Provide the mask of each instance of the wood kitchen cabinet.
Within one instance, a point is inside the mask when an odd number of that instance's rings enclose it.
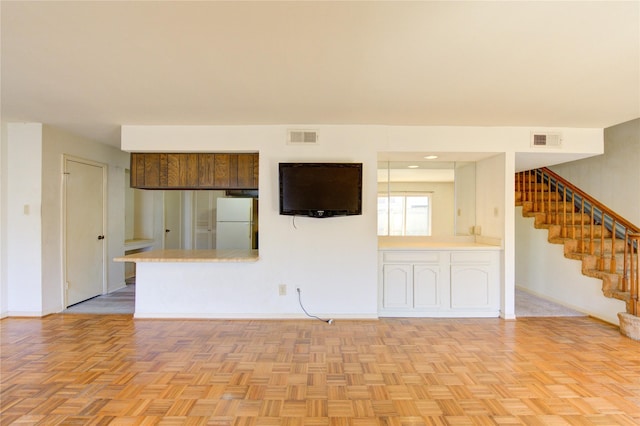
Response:
[[[259,155],[255,153],[131,153],[131,180],[130,184],[132,188],[148,189],[258,189],[258,170]]]

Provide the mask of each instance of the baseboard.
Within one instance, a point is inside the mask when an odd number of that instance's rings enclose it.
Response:
[[[460,310],[459,311],[423,312],[388,311],[378,315],[382,318],[496,318],[500,315],[499,311],[484,311]]]
[[[108,287],[106,295],[107,294],[117,291],[121,289],[126,288],[127,285],[126,282],[120,282],[122,283],[118,283],[118,287],[114,288],[109,288]]]
[[[135,312],[134,319],[210,319],[233,320],[301,320],[303,319],[316,320],[318,319],[308,317],[302,314],[288,314],[256,313],[252,314],[242,313],[155,313],[149,312],[141,313]],[[379,320],[378,314],[328,314],[326,315],[318,315],[319,318],[329,320]]]
[[[6,317],[16,318],[17,317],[39,318],[43,317],[47,315],[41,311],[9,311],[6,313]]]

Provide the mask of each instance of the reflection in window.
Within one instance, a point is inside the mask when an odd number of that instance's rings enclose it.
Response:
[[[427,236],[431,235],[431,206],[429,194],[393,194],[388,195],[382,195],[378,197],[378,235],[385,236]]]

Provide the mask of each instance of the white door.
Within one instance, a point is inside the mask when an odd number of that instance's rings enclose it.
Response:
[[[165,232],[164,249],[182,249],[181,242],[182,238],[181,231],[182,228],[181,223],[181,191],[164,191],[164,216]]]
[[[105,166],[100,164],[65,158],[65,265],[66,307],[104,293],[105,247],[104,218],[104,186]]]
[[[194,191],[195,233],[195,249],[210,249],[214,248],[214,205],[214,196],[212,191]]]

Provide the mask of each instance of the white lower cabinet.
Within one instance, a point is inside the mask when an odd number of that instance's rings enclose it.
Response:
[[[382,304],[385,309],[401,309],[410,310],[416,308],[427,308],[438,306],[440,302],[439,293],[439,267],[430,265],[394,264],[385,264],[383,267],[383,287]]]
[[[433,265],[426,265],[418,264],[413,266],[413,288],[414,292],[413,297],[413,308],[436,308],[440,306],[440,270],[439,266]]]
[[[385,309],[411,309],[413,297],[413,270],[412,265],[394,264],[385,264],[383,267],[383,279],[384,281],[382,302]]]
[[[493,317],[499,315],[499,250],[488,251],[380,251],[380,270],[379,316],[444,317]]]

